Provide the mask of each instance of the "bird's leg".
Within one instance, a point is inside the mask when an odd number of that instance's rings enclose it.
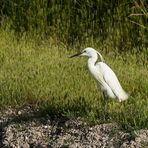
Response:
[[[108,102],[108,98],[105,93],[104,91],[103,93],[103,99],[102,103],[103,109],[103,120],[106,121],[108,117],[106,116],[108,116],[107,113]]]
[[[106,106],[106,98],[107,98],[105,94],[105,92],[103,92],[103,106]]]

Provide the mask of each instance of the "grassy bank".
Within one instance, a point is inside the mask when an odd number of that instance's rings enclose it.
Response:
[[[77,45],[71,50],[67,50],[64,45],[51,38],[47,40],[39,40],[37,43],[36,40],[23,38],[18,42],[14,37],[12,33],[5,31],[0,31],[1,40],[0,41],[0,107],[8,106],[12,106],[16,107],[28,104],[39,107],[46,110],[51,115],[63,115],[69,117],[81,116],[90,121],[95,121],[104,122],[102,117],[104,113],[109,115],[105,122],[110,122],[117,123],[125,129],[135,129],[148,127],[148,66],[147,68],[148,62],[146,56],[147,49],[144,49],[145,53],[137,53],[132,50],[132,53],[120,54],[114,51],[113,47],[106,44],[101,46],[98,46],[92,43],[85,45]],[[86,66],[87,58],[81,58],[69,59],[68,56],[86,47],[87,46],[92,46],[101,52],[107,63],[116,73],[123,87],[130,95],[129,100],[123,103],[119,103],[115,101],[110,100],[107,108],[104,112],[104,108],[102,105],[102,94],[98,89]]]

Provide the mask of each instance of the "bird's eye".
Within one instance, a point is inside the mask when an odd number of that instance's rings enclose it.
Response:
[[[86,50],[83,51],[86,52]]]

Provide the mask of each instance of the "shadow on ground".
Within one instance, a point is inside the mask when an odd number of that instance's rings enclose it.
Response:
[[[148,144],[148,130],[142,130],[136,131],[137,136],[133,133],[129,133],[125,131],[121,131],[117,126],[111,123],[89,126],[80,118],[73,119],[69,119],[59,114],[57,115],[51,113],[54,113],[46,110],[38,109],[34,109],[31,107],[20,108],[16,109],[9,108],[3,112],[0,112],[0,148],[7,148],[11,147],[14,148],[18,147],[27,148],[42,148],[49,147],[47,148],[62,147],[78,147],[82,148],[89,147],[99,147],[97,148],[105,147],[124,148],[135,147],[135,148],[147,146]]]
[[[60,130],[62,126],[64,129],[65,121],[66,123],[69,119],[63,116],[61,116],[54,114],[55,115],[49,114],[46,110],[38,109],[32,109],[32,107],[26,107],[22,109],[14,109],[10,108],[5,112],[0,113],[0,146],[1,148],[6,147],[8,147],[3,144],[5,138],[6,138],[5,134],[6,130],[6,128],[13,124],[18,125],[24,124],[29,125],[29,123],[35,122],[38,125],[46,125],[48,124],[53,127],[56,126],[56,132],[55,130],[53,134],[52,133],[51,131],[51,138],[52,140],[52,135],[53,137],[56,133],[57,135],[61,132]]]

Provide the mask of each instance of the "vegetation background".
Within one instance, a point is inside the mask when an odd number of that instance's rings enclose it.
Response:
[[[147,41],[148,33],[148,5],[146,0],[93,0],[5,0],[1,0],[0,3],[0,105],[1,109],[7,106],[12,106],[19,107],[30,104],[35,107],[39,107],[53,116],[60,116],[73,117],[80,116],[89,121],[94,123],[103,122],[110,122],[115,123],[125,129],[136,129],[148,127],[148,39]],[[110,65],[117,75],[123,87],[130,95],[129,99],[125,103],[120,103],[110,100],[106,109],[104,110],[101,93],[97,88],[86,67],[86,59],[67,59],[68,56],[77,51],[81,50],[89,45],[100,51],[105,58],[107,64]],[[109,117],[104,120],[104,113]]]

